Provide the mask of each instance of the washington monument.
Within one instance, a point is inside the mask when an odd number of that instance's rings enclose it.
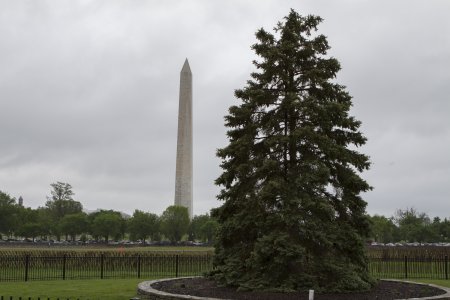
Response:
[[[175,205],[183,206],[188,208],[190,218],[192,219],[193,213],[193,190],[192,186],[193,178],[193,165],[192,122],[192,75],[189,64],[186,58],[180,74],[179,108],[178,121],[177,152],[176,161],[175,200]]]

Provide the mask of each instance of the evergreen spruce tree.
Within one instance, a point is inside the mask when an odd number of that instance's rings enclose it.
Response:
[[[223,188],[217,198],[225,202],[212,212],[220,224],[216,248],[214,278],[223,284],[237,286],[244,289],[293,290],[352,291],[369,289],[374,283],[368,272],[363,240],[369,233],[368,217],[365,212],[366,203],[359,194],[372,188],[358,175],[370,166],[369,157],[354,150],[367,141],[358,129],[361,123],[349,114],[352,99],[343,86],[335,82],[336,73],[341,69],[337,59],[327,56],[328,45],[326,37],[317,33],[317,27],[322,19],[316,16],[301,16],[292,9],[288,16],[276,26],[274,35],[262,29],[256,32],[257,43],[251,47],[260,58],[253,62],[257,69],[243,89],[236,90],[235,96],[242,101],[240,105],[231,107],[225,119],[228,130],[229,145],[217,152],[222,161],[223,173],[215,182]]]

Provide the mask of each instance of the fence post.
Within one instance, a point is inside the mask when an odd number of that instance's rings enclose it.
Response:
[[[63,264],[62,275],[62,279],[65,280],[66,274],[66,254],[64,254],[63,257]]]
[[[100,277],[102,280],[104,276],[103,272],[104,266],[104,253],[102,253],[101,256],[101,265],[100,263],[101,270]]]
[[[177,254],[175,258],[175,268],[176,266],[175,270],[176,272],[175,277],[178,277],[179,269],[179,255]]]
[[[28,281],[28,277],[29,265],[29,260],[30,256],[27,254],[25,257],[25,281]]]
[[[138,278],[140,278],[141,268],[141,258],[140,253],[137,258],[137,274]]]
[[[405,254],[404,259],[404,263],[405,279],[409,278],[408,277],[408,268],[407,257]]]
[[[446,254],[445,259],[445,279],[448,280],[448,257]]]

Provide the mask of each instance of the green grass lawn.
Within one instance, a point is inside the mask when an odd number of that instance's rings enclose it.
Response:
[[[0,282],[0,295],[7,299],[12,296],[16,299],[20,298],[27,299],[30,297],[35,300],[39,297],[43,299],[49,298],[53,300],[58,298],[62,300],[67,299],[74,300],[78,299],[83,300],[91,300],[102,299],[119,300],[129,299],[137,295],[136,291],[138,283],[149,279],[104,279],[102,280],[71,280],[20,282]]]
[[[445,279],[439,280],[435,280],[422,279],[418,280],[412,280],[410,281],[422,283],[433,284],[444,287],[450,288],[450,281],[448,280],[443,280]]]
[[[7,299],[12,296],[16,299],[20,298],[27,299],[30,297],[35,300],[39,297],[43,299],[49,298],[53,300],[58,298],[62,300],[67,299],[74,300],[78,299],[83,300],[94,300],[98,299],[119,300],[129,299],[137,296],[136,291],[138,283],[150,279],[105,279],[103,280],[89,280],[45,281],[23,282],[0,282],[0,295]],[[430,283],[450,288],[450,280],[414,280],[414,282],[426,283]]]

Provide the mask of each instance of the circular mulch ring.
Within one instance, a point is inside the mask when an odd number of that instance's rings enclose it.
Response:
[[[256,291],[238,291],[234,288],[224,287],[217,286],[214,281],[201,277],[186,278],[158,280],[139,284],[138,290],[140,294],[147,294],[146,289],[159,291],[163,295],[169,296],[171,294],[183,295],[180,299],[186,298],[195,299],[199,297],[222,299],[249,300],[308,300],[308,293],[303,292],[289,293],[280,293]],[[410,283],[411,282],[381,280],[371,291],[364,292],[340,294],[314,294],[314,300],[378,300],[405,299],[412,298],[435,299],[446,299],[450,300],[450,289],[443,288],[431,285]],[[194,297],[185,297],[189,295]]]

